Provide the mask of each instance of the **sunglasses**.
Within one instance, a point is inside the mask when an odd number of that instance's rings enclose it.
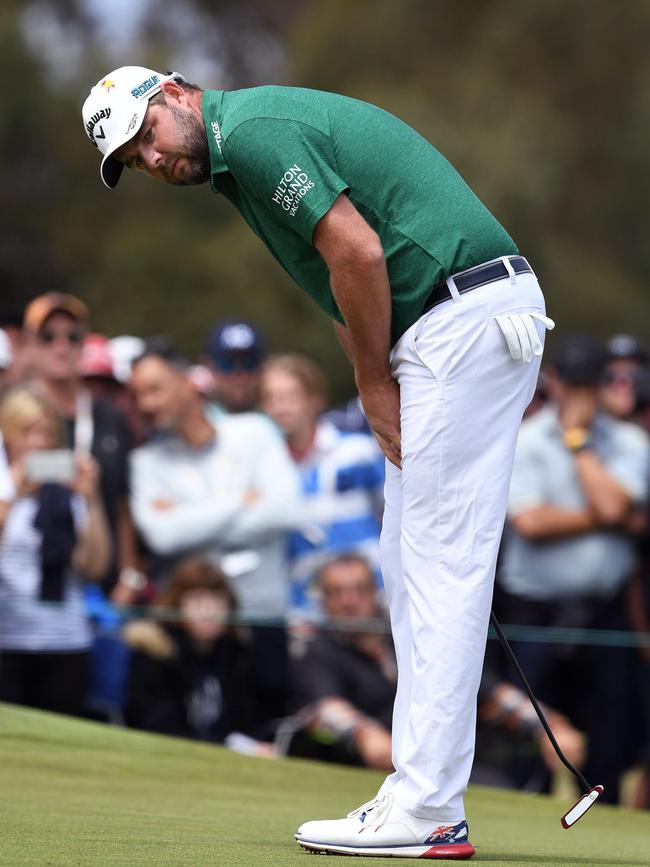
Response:
[[[255,356],[247,356],[222,356],[215,359],[215,366],[221,373],[230,373],[234,371],[253,371],[259,369],[259,359]]]
[[[82,331],[55,332],[44,330],[38,333],[39,342],[46,345],[49,345],[60,339],[65,340],[72,345],[80,345],[84,339],[84,335]]]

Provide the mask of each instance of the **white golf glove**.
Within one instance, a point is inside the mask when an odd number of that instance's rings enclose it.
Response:
[[[538,335],[534,320],[541,322],[547,330],[552,330],[555,326],[554,321],[542,314],[537,312],[515,313],[496,315],[495,318],[505,338],[511,357],[515,360],[530,363],[534,356],[540,356],[543,351],[543,344]]]

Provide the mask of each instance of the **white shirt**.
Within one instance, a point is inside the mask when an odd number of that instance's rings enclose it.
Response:
[[[177,558],[190,554],[201,554],[218,563],[229,578],[240,605],[239,612],[244,617],[273,618],[282,616],[286,610],[287,580],[286,533],[300,522],[300,485],[297,473],[281,435],[266,417],[255,413],[224,415],[206,406],[206,416],[215,429],[215,440],[201,448],[194,448],[174,435],[159,436],[131,453],[131,508],[135,523],[151,550],[159,555]],[[253,503],[247,504],[246,495],[252,491],[258,496]],[[169,502],[171,508],[161,509],[154,505],[161,500]]]
[[[82,582],[79,575],[71,567],[66,577],[63,602],[40,602],[41,570],[41,533],[33,526],[38,509],[38,499],[32,496],[18,498],[10,507],[0,541],[0,649],[11,651],[48,652],[74,652],[88,649],[91,644],[91,632],[84,608]],[[72,510],[74,525],[77,531],[85,526],[87,516],[85,504],[81,497],[74,495],[72,499]],[[0,468],[0,499],[11,499],[13,488],[6,465]]]

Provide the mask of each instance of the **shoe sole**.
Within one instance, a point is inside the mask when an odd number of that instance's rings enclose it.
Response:
[[[387,857],[433,859],[462,860],[469,860],[476,851],[470,843],[465,844],[415,845],[411,845],[388,847],[355,847],[318,843],[297,838],[299,845],[309,853],[314,854]]]

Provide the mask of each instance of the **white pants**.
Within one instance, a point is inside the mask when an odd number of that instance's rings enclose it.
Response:
[[[533,274],[520,274],[514,283],[507,278],[473,290],[430,310],[401,337],[391,353],[392,372],[401,389],[402,471],[387,462],[385,512],[381,540],[381,557],[399,673],[394,710],[392,752],[395,770],[382,785],[381,795],[391,791],[398,804],[413,815],[451,824],[465,818],[463,798],[469,779],[474,751],[477,695],[485,649],[497,554],[504,521],[516,441],[522,415],[534,392],[541,359],[528,364],[512,359],[494,315],[510,311],[544,311],[544,298]],[[538,324],[540,339],[544,341],[544,327]]]

